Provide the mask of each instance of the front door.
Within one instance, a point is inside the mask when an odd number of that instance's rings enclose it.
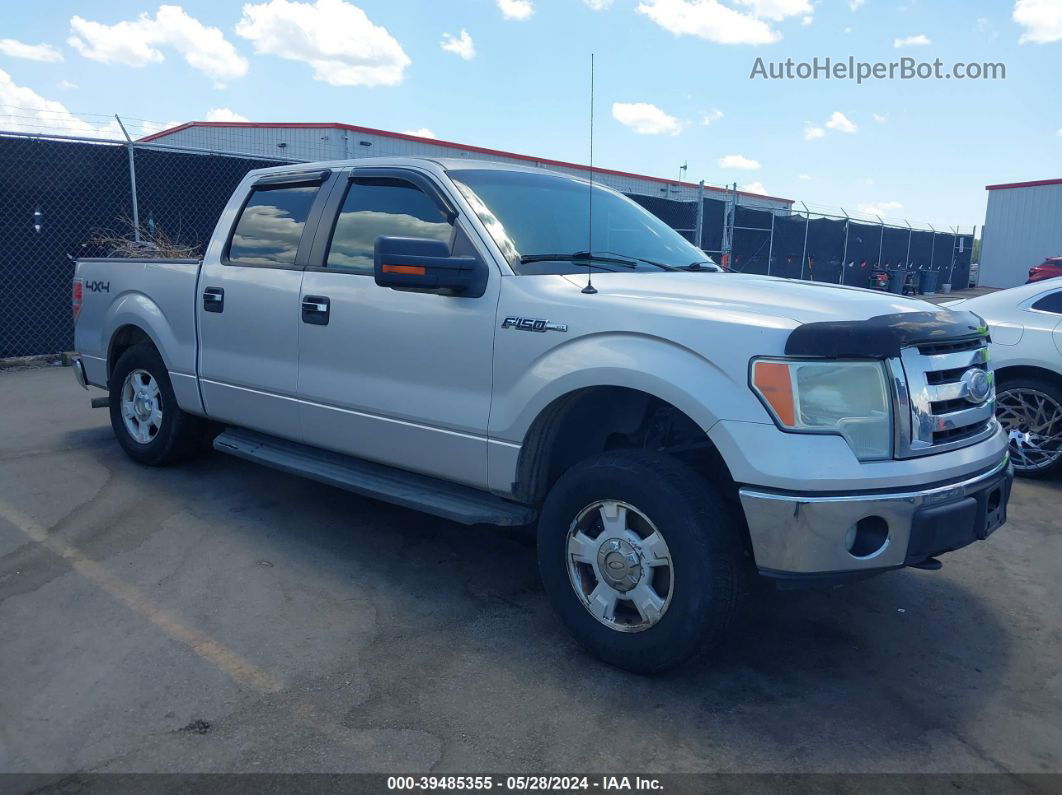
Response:
[[[454,223],[425,188],[439,190],[422,172],[355,168],[344,185],[337,185],[332,199],[339,211],[323,220],[314,249],[316,261],[306,270],[302,285],[303,319],[300,335],[299,378],[303,436],[307,443],[410,470],[424,472],[480,487],[486,484],[486,432],[490,405],[493,337],[500,275],[492,268],[485,294],[474,298],[378,287],[373,278],[374,242],[379,235],[442,239],[450,243],[453,255],[478,255],[459,220]]]

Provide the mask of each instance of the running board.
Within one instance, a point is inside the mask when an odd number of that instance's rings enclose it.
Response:
[[[504,500],[492,494],[469,487],[323,450],[244,429],[229,428],[214,439],[213,446],[218,451],[363,495],[468,525],[483,524],[514,526],[530,524],[536,516],[534,508]]]

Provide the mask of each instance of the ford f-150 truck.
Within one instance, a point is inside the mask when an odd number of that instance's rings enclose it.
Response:
[[[1005,436],[993,416],[994,391],[984,323],[977,316],[878,292],[721,271],[678,233],[618,192],[578,178],[537,169],[463,160],[384,158],[285,166],[248,173],[229,201],[201,260],[86,259],[78,261],[73,287],[78,381],[107,389],[112,428],[125,452],[144,465],[165,465],[209,448],[467,524],[537,525],[537,558],[545,590],[559,617],[586,648],[609,663],[640,672],[655,672],[684,661],[720,634],[733,615],[747,574],[760,574],[788,585],[843,581],[902,567],[939,568],[938,555],[986,537],[1004,522],[1012,477]]]

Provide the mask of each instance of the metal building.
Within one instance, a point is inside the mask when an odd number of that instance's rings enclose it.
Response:
[[[189,122],[140,139],[185,148],[250,154],[266,158],[285,157],[300,160],[329,160],[376,156],[411,156],[462,157],[537,166],[585,177],[589,176],[589,168],[583,165],[382,130],[339,123]],[[624,193],[686,201],[696,201],[700,188],[698,184],[596,167],[593,170],[594,180]],[[793,204],[792,200],[738,191],[739,203],[789,211]],[[705,198],[728,200],[732,194],[724,188],[705,186]]]
[[[1038,181],[992,185],[986,187],[989,193],[985,224],[983,230],[979,284],[992,287],[1011,287],[1026,283],[1029,268],[1040,263],[1047,257],[1062,256],[1062,178]]]

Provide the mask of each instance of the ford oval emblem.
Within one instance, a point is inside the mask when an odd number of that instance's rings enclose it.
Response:
[[[990,376],[986,371],[976,368],[972,368],[964,373],[961,380],[966,386],[966,399],[971,402],[979,404],[984,402],[990,396],[992,383]]]

